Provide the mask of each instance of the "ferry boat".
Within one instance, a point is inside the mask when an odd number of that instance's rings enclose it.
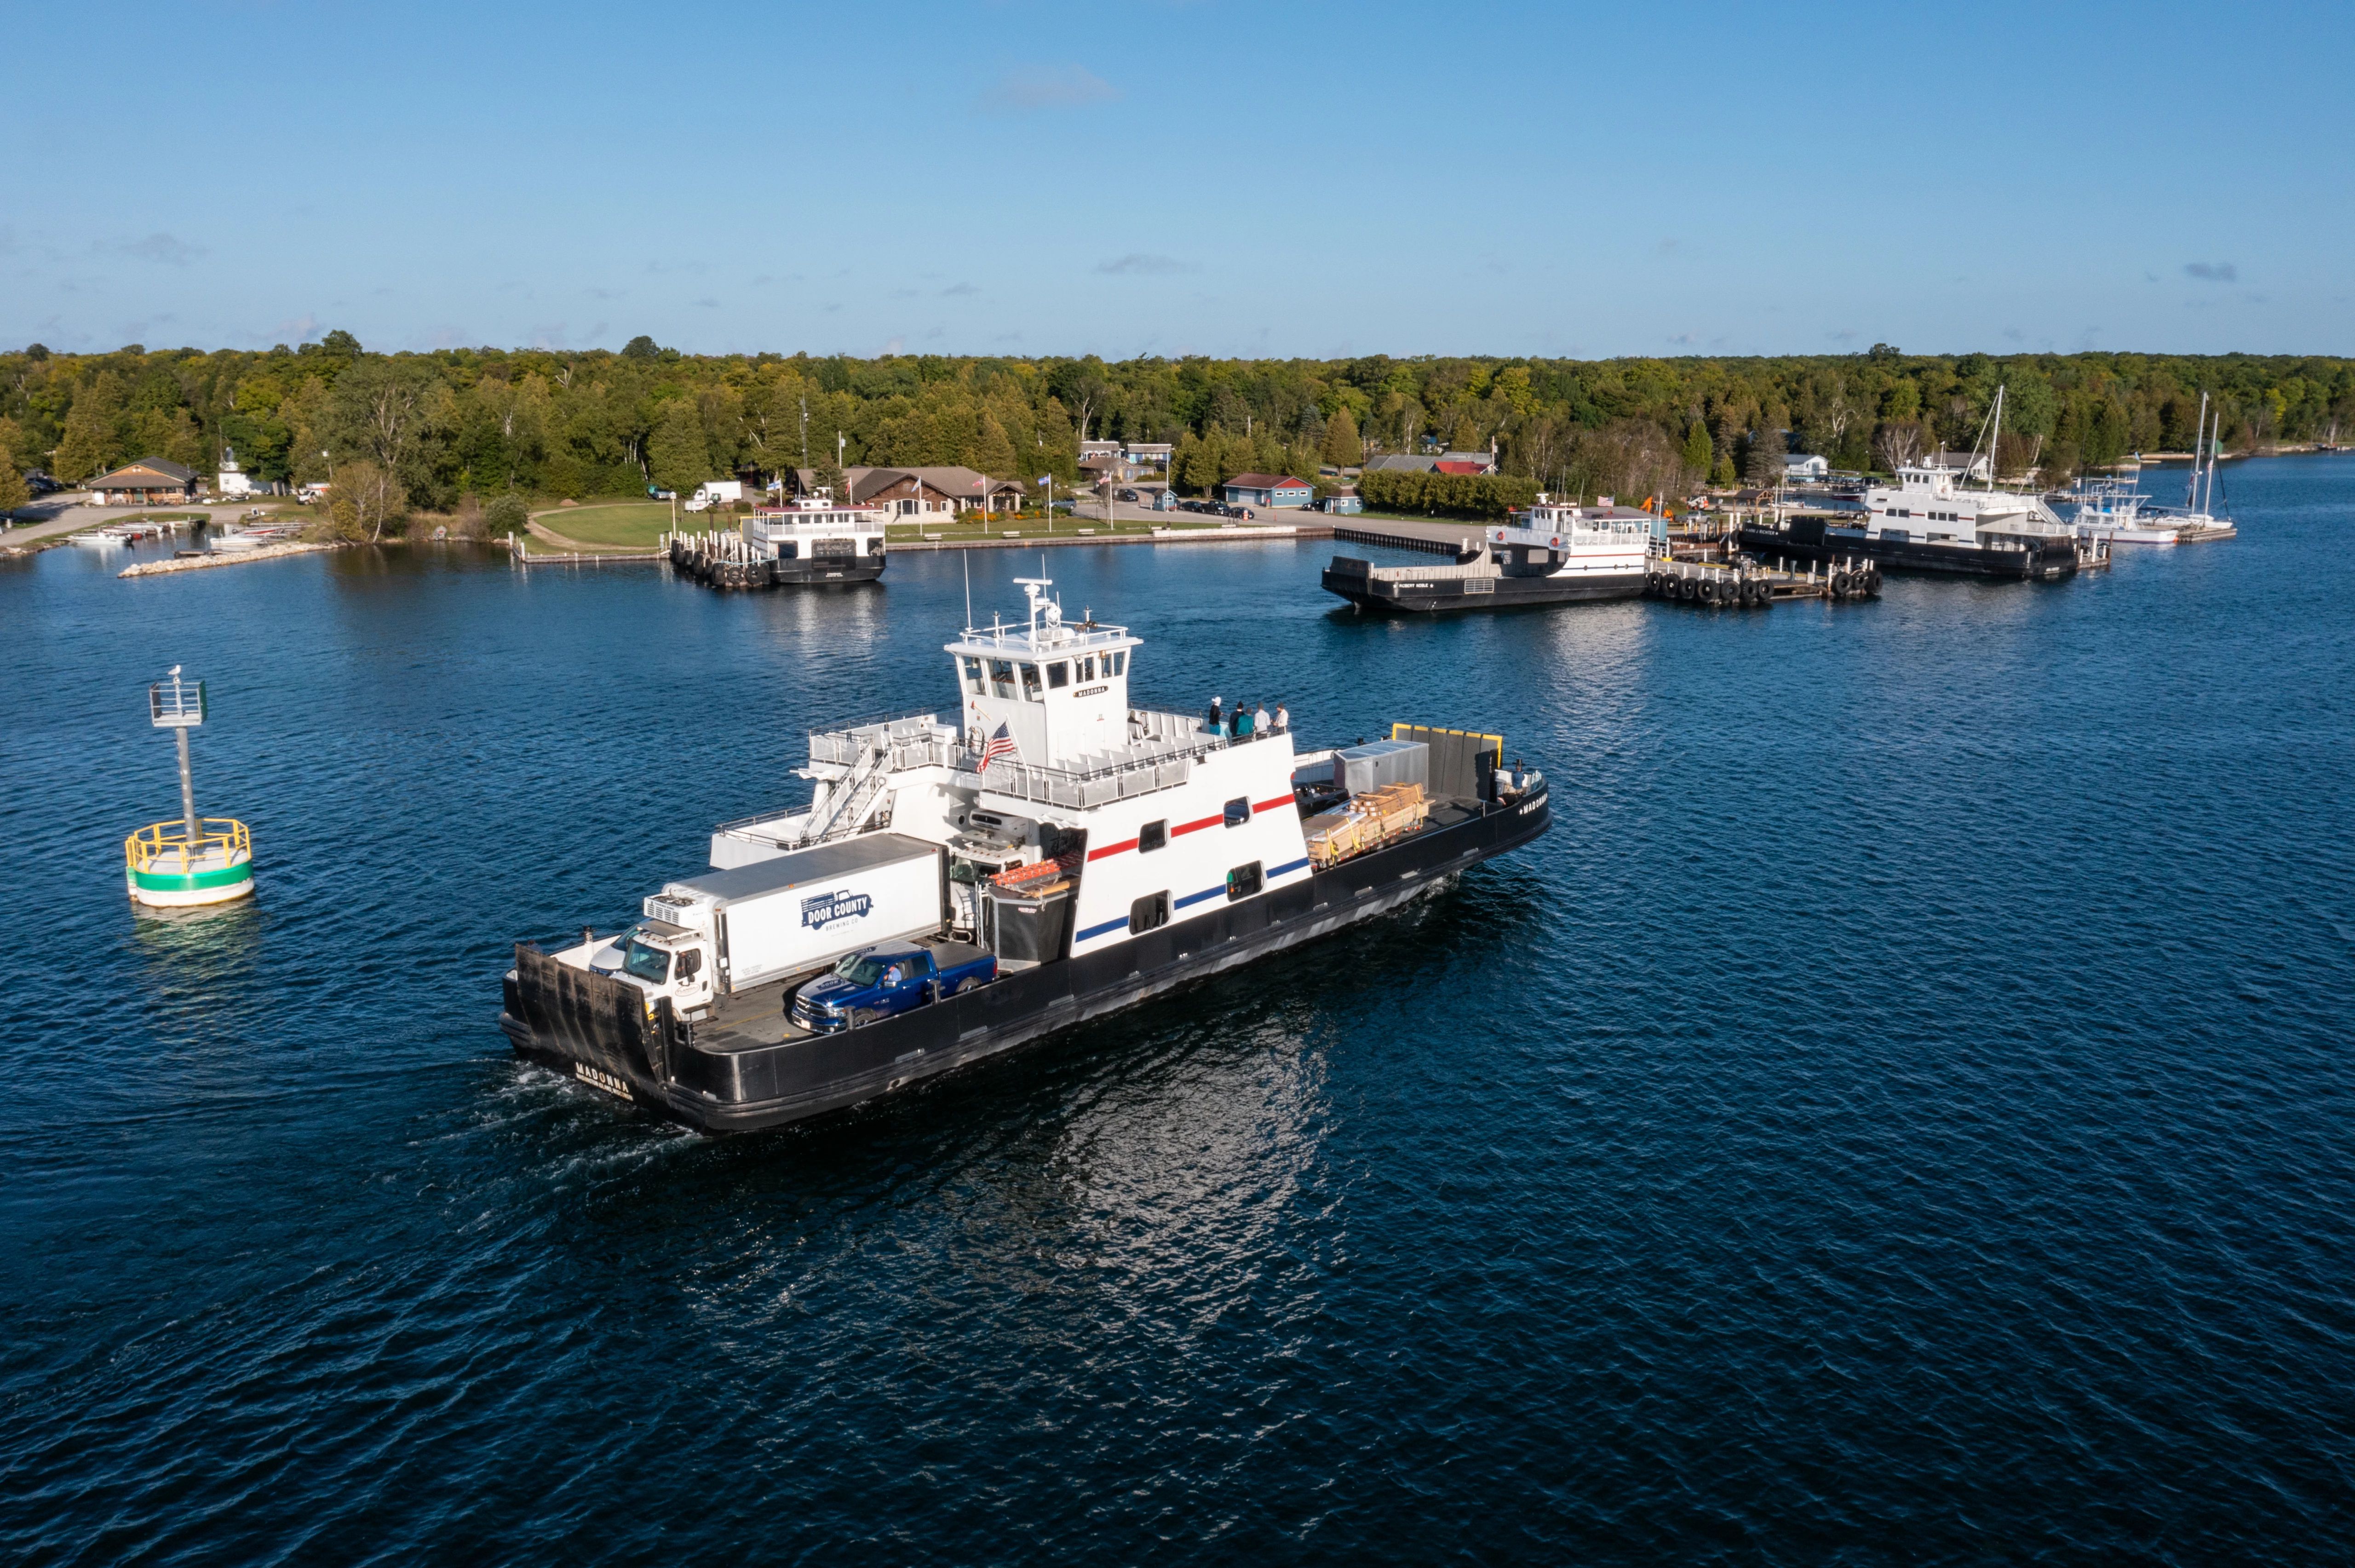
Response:
[[[775,1126],[868,1100],[1383,913],[1546,832],[1551,816],[1543,776],[1506,766],[1500,736],[1402,726],[1375,745],[1301,752],[1287,731],[1237,739],[1197,715],[1135,706],[1129,696],[1142,640],[1119,624],[1066,620],[1046,578],[1031,578],[1023,622],[967,627],[944,645],[958,705],[809,736],[810,805],[723,825],[712,837],[709,871],[664,887],[631,928],[552,948],[517,944],[500,1023],[518,1053],[693,1128],[716,1133]],[[958,977],[955,989],[886,1015],[814,1003],[802,992],[821,976],[900,980],[903,970]]]
[[[1891,569],[2044,580],[2072,577],[2082,565],[2077,533],[2036,495],[1967,486],[1963,469],[1921,463],[1900,467],[1897,484],[1870,487],[1862,516],[1804,514],[1747,524],[1738,533],[1742,548],[1762,557],[1790,557],[1811,562],[1863,561]]]
[[[1645,592],[1646,566],[1655,524],[1649,514],[1560,503],[1540,493],[1533,508],[1513,514],[1506,525],[1487,528],[1476,558],[1458,564],[1379,567],[1361,558],[1337,556],[1322,575],[1322,587],[1364,610],[1422,613],[1634,598]]]
[[[783,507],[757,509],[737,529],[671,535],[667,552],[674,569],[714,587],[745,588],[868,582],[879,579],[884,572],[886,509],[879,505],[838,503],[822,487]]]

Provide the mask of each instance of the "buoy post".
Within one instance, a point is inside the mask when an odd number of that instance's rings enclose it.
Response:
[[[125,841],[126,878],[130,895],[138,904],[158,908],[225,903],[253,894],[250,836],[245,823],[234,819],[202,819],[197,816],[194,796],[189,732],[207,721],[208,706],[204,682],[186,683],[176,665],[165,680],[151,683],[149,694],[152,726],[175,730],[183,811],[181,821],[155,822],[131,834]]]

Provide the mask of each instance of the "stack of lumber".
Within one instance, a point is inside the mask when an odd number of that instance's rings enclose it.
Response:
[[[1429,804],[1420,785],[1401,782],[1354,797],[1348,805],[1310,817],[1303,825],[1311,863],[1321,870],[1422,827],[1428,817]]]

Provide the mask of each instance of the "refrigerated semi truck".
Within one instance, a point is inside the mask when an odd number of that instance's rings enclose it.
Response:
[[[649,1011],[664,997],[681,1018],[704,1018],[730,996],[780,979],[819,970],[847,954],[893,938],[935,932],[943,922],[945,866],[941,847],[884,832],[804,849],[751,864],[671,882],[643,902],[644,919],[586,953],[586,968],[637,986]]]

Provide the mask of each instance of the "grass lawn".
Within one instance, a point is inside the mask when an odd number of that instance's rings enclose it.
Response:
[[[669,503],[630,501],[536,510],[532,519],[556,533],[585,544],[640,549],[655,548],[659,543],[659,535],[672,526],[672,509]],[[700,514],[694,519],[682,514],[678,525],[685,530],[701,522]]]

